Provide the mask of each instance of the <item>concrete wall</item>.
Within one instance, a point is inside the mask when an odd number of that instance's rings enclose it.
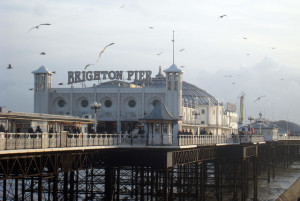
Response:
[[[275,200],[278,201],[296,201],[300,200],[300,179],[299,177],[289,189],[288,189],[283,193],[282,193],[278,199]]]

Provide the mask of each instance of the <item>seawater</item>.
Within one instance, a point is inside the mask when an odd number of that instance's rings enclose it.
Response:
[[[273,180],[272,176],[269,184],[267,180],[267,176],[266,172],[265,172],[258,176],[258,187],[257,191],[258,195],[258,201],[274,201],[286,190],[300,177],[300,161],[296,162],[294,162],[290,167],[285,169],[281,168],[276,168],[275,171],[275,177]],[[250,189],[249,190],[249,197],[246,201],[252,201],[253,199],[253,188],[252,188]]]

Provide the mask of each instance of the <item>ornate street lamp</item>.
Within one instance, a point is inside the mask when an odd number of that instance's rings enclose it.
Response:
[[[192,110],[192,115],[196,116],[195,117],[195,135],[196,133],[197,128],[196,125],[196,119],[199,114],[200,116],[200,112],[196,110],[194,110],[193,112]],[[199,132],[197,132],[198,134],[199,136]]]
[[[94,103],[90,105],[92,110],[93,108],[95,112],[94,114],[95,122],[94,126],[95,132],[96,133],[97,118],[97,110],[100,109],[101,105],[101,103],[94,102]]]

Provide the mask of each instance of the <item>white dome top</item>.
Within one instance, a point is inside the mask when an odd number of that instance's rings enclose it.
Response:
[[[41,73],[50,74],[54,74],[46,68],[47,67],[41,66],[40,68],[32,72],[34,74]]]
[[[166,73],[170,72],[168,73],[172,72],[175,72],[182,73],[184,72],[180,69],[174,64],[172,64],[169,68],[164,70],[165,74]]]

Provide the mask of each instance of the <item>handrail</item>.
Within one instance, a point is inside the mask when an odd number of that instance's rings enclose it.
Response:
[[[148,139],[146,135],[114,134],[74,134],[64,131],[60,133],[8,133],[0,132],[0,150],[34,149],[47,148],[75,147],[98,146],[138,145],[149,146],[158,146],[156,145],[165,146],[183,146],[196,145],[201,146],[221,144],[232,144],[255,143],[265,142],[264,135],[246,135],[242,136],[234,135],[178,135],[178,141],[173,139],[173,143],[155,144]],[[300,136],[280,136],[277,140],[300,140]]]

